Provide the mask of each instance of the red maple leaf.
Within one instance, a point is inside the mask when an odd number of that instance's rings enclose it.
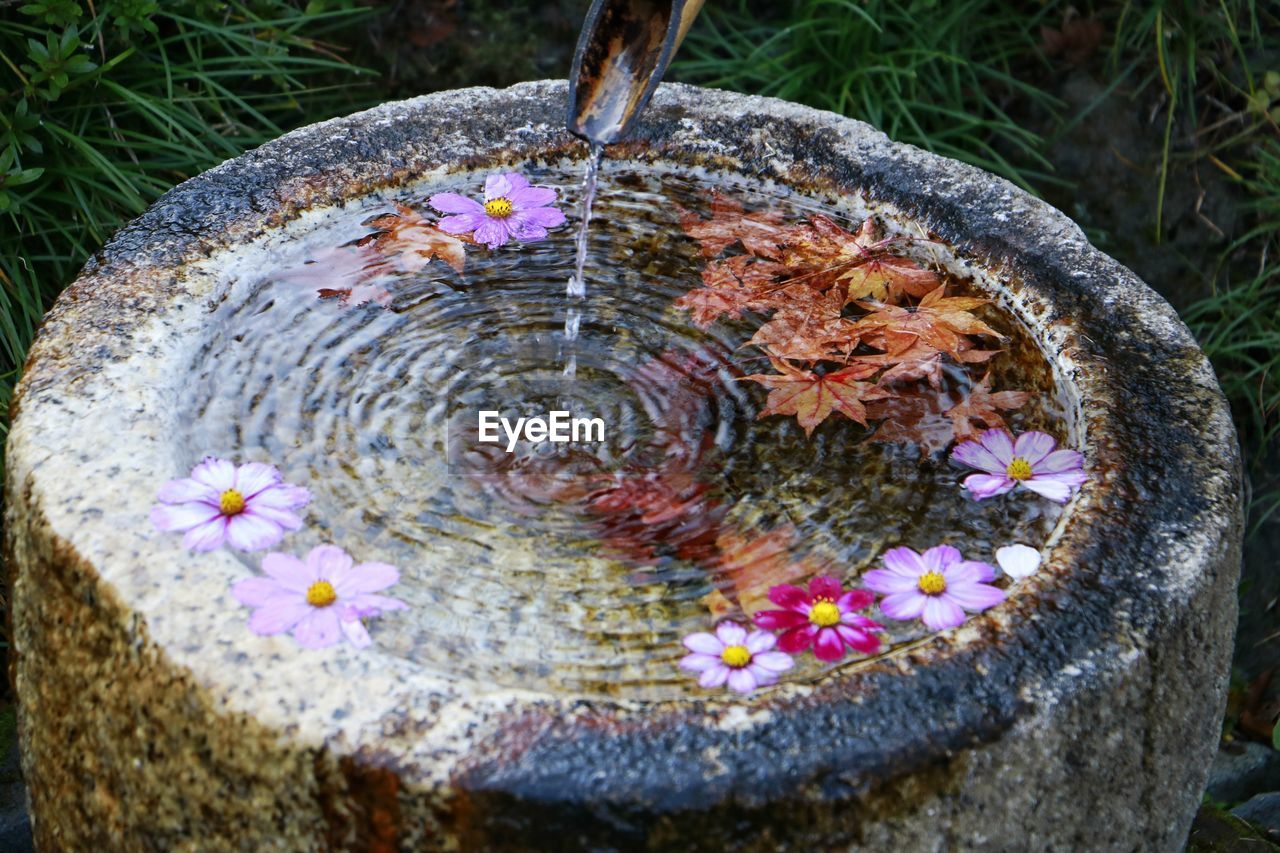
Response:
[[[1025,391],[1003,391],[992,393],[990,383],[990,371],[981,381],[973,385],[964,399],[944,412],[953,425],[954,436],[958,440],[976,439],[980,430],[974,429],[972,422],[976,421],[986,429],[1006,428],[1006,424],[999,410],[1012,410],[1022,407],[1033,395]]]
[[[888,392],[871,383],[860,381],[875,373],[878,368],[870,365],[857,364],[824,374],[798,369],[784,361],[771,358],[771,363],[781,374],[758,374],[747,376],[742,379],[758,382],[771,389],[765,407],[757,417],[779,414],[795,416],[808,435],[833,412],[837,412],[865,426],[867,417],[864,402],[890,396]]]
[[[699,241],[703,256],[710,258],[716,257],[736,242],[740,242],[748,253],[756,256],[777,260],[780,253],[779,247],[789,229],[781,225],[783,214],[777,211],[746,213],[742,205],[716,191],[710,201],[711,219],[705,220],[687,211],[681,211],[681,225],[685,232]]]
[[[881,421],[871,437],[871,441],[890,443],[915,443],[920,449],[922,458],[944,451],[953,441],[953,424],[943,413],[945,408],[951,404],[951,399],[942,393],[901,391],[888,398],[868,405],[868,418]]]
[[[716,544],[719,553],[714,570],[727,585],[723,587],[746,615],[773,607],[767,597],[770,588],[779,584],[796,583],[805,578],[832,572],[831,562],[811,555],[796,559],[797,536],[794,528],[787,525],[765,533],[750,531],[726,530],[717,537]],[[718,589],[705,600],[715,616],[728,616],[731,610],[722,591]]]
[[[920,342],[961,360],[961,353],[975,348],[968,335],[980,334],[1002,339],[1001,335],[969,311],[989,301],[976,297],[946,297],[944,284],[925,295],[918,305],[911,307],[865,302],[857,303],[870,312],[858,321],[864,330],[863,339],[876,348],[892,353],[902,352]]]

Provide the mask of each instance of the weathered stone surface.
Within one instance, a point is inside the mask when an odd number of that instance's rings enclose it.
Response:
[[[145,521],[159,473],[174,471],[175,355],[201,338],[203,312],[222,286],[203,261],[324,206],[452,170],[585,153],[563,130],[565,84],[542,82],[502,90],[466,89],[398,103],[300,130],[179,186],[112,240],[50,312],[17,393],[8,449],[6,546],[12,584],[12,667],[36,839],[43,849],[618,848],[770,849],[802,843],[892,849],[1175,849],[1186,840],[1217,740],[1233,627],[1241,529],[1240,471],[1234,431],[1210,366],[1172,310],[1128,271],[1091,247],[1070,220],[1002,180],[889,140],[863,124],[782,102],[677,86],[662,87],[634,140],[610,154],[717,168],[863,199],[887,215],[920,221],[965,263],[1000,273],[999,299],[1032,327],[1076,401],[1074,429],[1094,476],[1069,507],[1043,570],[1006,604],[905,654],[749,699],[622,703],[512,689],[466,690],[376,651],[286,656],[273,639],[250,636],[226,588],[244,567],[218,553],[186,572],[176,538],[156,538]]]
[[[1259,792],[1280,789],[1280,753],[1260,743],[1245,741],[1232,744],[1219,750],[1214,756],[1205,793],[1217,801],[1230,804],[1244,800]]]

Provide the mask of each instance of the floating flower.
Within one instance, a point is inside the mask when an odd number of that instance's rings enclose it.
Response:
[[[1056,440],[1046,433],[1031,431],[1018,436],[1016,443],[1008,433],[1000,429],[991,429],[982,433],[977,441],[966,441],[957,446],[952,453],[952,459],[987,472],[968,476],[962,485],[971,492],[977,501],[1006,493],[1020,485],[1056,502],[1065,503],[1087,478],[1083,470],[1083,455],[1076,450],[1055,450]]]
[[[1028,577],[1037,571],[1041,562],[1041,556],[1038,550],[1022,544],[1014,544],[1000,548],[996,552],[997,562],[1004,573],[1013,579],[1020,579]]]
[[[986,563],[963,560],[959,551],[949,545],[939,545],[920,554],[907,547],[896,547],[883,555],[884,570],[871,570],[862,577],[867,588],[886,596],[880,602],[881,611],[891,619],[906,620],[921,618],[925,625],[934,630],[942,630],[960,625],[965,620],[965,611],[973,613],[988,609],[1005,600],[1005,591],[987,584],[995,577],[995,569]]]
[[[705,688],[719,687],[727,682],[731,690],[744,694],[776,682],[780,674],[794,666],[791,656],[779,651],[773,651],[776,641],[774,636],[764,631],[753,631],[749,634],[741,625],[726,621],[717,626],[715,634],[700,632],[684,637],[683,644],[691,653],[681,660],[679,666],[688,671],[700,673],[699,685]]]
[[[245,551],[264,549],[277,543],[285,533],[300,528],[303,520],[295,513],[312,499],[308,489],[283,483],[281,473],[273,466],[260,463],[248,463],[238,467],[229,461],[209,456],[193,469],[190,477],[166,482],[158,492],[158,503],[150,513],[151,520],[160,530],[174,532],[185,531],[184,546],[195,551],[210,551],[227,542],[231,547]]]
[[[762,629],[782,631],[778,641],[779,649],[789,653],[798,653],[812,646],[816,657],[824,661],[837,661],[845,655],[845,646],[865,654],[872,654],[879,650],[880,640],[870,632],[884,630],[882,625],[855,612],[871,606],[875,597],[867,590],[857,589],[843,592],[839,581],[829,576],[819,576],[810,581],[808,593],[797,587],[785,584],[772,587],[768,594],[769,600],[783,609],[757,613],[754,620]]]
[[[449,234],[471,233],[474,240],[493,249],[503,245],[513,238],[523,242],[540,240],[547,236],[547,229],[563,224],[566,216],[559,209],[551,206],[556,200],[556,191],[550,187],[532,186],[526,178],[516,172],[489,176],[485,181],[484,204],[456,193],[436,193],[427,202],[440,213],[452,214],[438,221],[438,228]]]
[[[330,646],[344,636],[357,648],[368,647],[372,641],[361,620],[378,616],[385,612],[407,609],[407,604],[395,598],[376,594],[398,582],[398,569],[385,563],[373,562],[354,565],[352,558],[337,546],[325,545],[311,549],[305,561],[284,553],[270,553],[263,558],[262,568],[266,575],[241,580],[232,586],[232,594],[240,603],[255,608],[248,625],[255,634],[266,636],[292,631],[295,640],[305,648],[314,649]]]

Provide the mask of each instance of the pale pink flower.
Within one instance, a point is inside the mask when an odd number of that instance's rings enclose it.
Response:
[[[776,640],[774,636],[764,631],[752,631],[749,635],[745,628],[727,620],[717,626],[715,634],[700,632],[685,637],[683,643],[691,653],[680,661],[680,668],[700,674],[699,685],[705,688],[715,688],[727,683],[730,689],[745,694],[776,682],[781,673],[791,668],[795,663],[789,655],[773,650]]]
[[[896,547],[883,555],[884,569],[868,571],[861,579],[866,587],[885,596],[880,602],[880,608],[884,615],[895,620],[921,619],[930,629],[939,630],[955,627],[963,623],[966,611],[973,613],[983,611],[1005,600],[1005,591],[987,584],[995,578],[995,569],[986,563],[963,560],[959,551],[949,545],[940,545],[929,549],[922,555],[907,547]]]
[[[431,207],[442,213],[453,214],[442,218],[436,225],[450,235],[471,233],[474,240],[493,249],[503,245],[513,238],[522,242],[541,240],[547,236],[547,229],[565,223],[565,214],[553,205],[557,198],[556,189],[530,185],[529,180],[517,173],[489,175],[486,180],[483,204],[459,194],[447,192],[434,194],[427,200]]]
[[[826,662],[835,662],[844,656],[846,646],[861,654],[873,654],[879,650],[880,640],[873,632],[883,631],[883,626],[866,616],[856,613],[873,605],[874,595],[863,589],[842,590],[839,580],[829,576],[818,576],[810,581],[808,592],[792,585],[784,584],[771,587],[768,593],[769,600],[783,609],[758,612],[754,617],[757,625],[768,630],[782,631],[779,640],[779,648],[788,653],[797,654],[812,646],[815,656]]]
[[[158,492],[159,503],[150,512],[150,519],[160,531],[185,532],[184,546],[195,551],[211,551],[225,542],[235,549],[246,551],[260,550],[278,543],[285,533],[300,528],[303,520],[294,512],[307,505],[312,497],[307,489],[282,482],[282,476],[275,467],[261,463],[247,463],[238,467],[229,461],[209,456],[193,469],[190,477],[166,482]]]
[[[1046,433],[1033,431],[1021,434],[1015,441],[1005,430],[991,429],[982,433],[977,441],[965,441],[952,451],[951,459],[986,472],[971,475],[964,480],[963,486],[972,493],[976,500],[982,500],[1009,492],[1019,485],[1059,503],[1065,503],[1087,478],[1083,470],[1084,456],[1076,450],[1055,450],[1056,440]]]
[[[398,598],[375,594],[399,582],[399,571],[388,563],[372,562],[354,565],[352,558],[337,546],[323,545],[312,549],[304,562],[289,554],[271,553],[263,557],[262,568],[266,575],[244,579],[232,585],[232,594],[240,603],[255,608],[248,625],[255,634],[267,636],[291,631],[296,641],[305,648],[314,649],[332,645],[344,636],[357,648],[368,647],[372,641],[361,619],[377,617],[385,612],[408,609]]]

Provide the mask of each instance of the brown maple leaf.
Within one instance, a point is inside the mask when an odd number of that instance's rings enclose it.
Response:
[[[732,319],[740,319],[744,310],[767,310],[781,297],[773,292],[772,288],[778,277],[786,273],[786,268],[779,264],[747,255],[742,255],[709,262],[702,272],[703,286],[692,290],[678,298],[674,303],[677,307],[690,311],[694,323],[704,330],[722,316],[727,315]]]
[[[891,249],[895,239],[880,239],[873,218],[866,219],[856,232],[850,232],[828,217],[818,214],[791,232],[782,256],[782,262],[796,270],[792,280],[805,282],[816,289],[824,290],[839,282],[845,284],[847,301],[868,298],[896,303],[904,294],[916,297],[922,297],[940,284],[939,276],[910,259],[893,253]]]
[[[925,295],[918,305],[909,307],[870,302],[857,303],[870,312],[858,321],[864,330],[863,339],[877,348],[894,354],[907,350],[918,341],[959,359],[962,353],[975,348],[967,336],[977,334],[1003,339],[1001,335],[969,311],[989,301],[975,297],[946,297],[944,284]]]
[[[798,369],[784,361],[770,359],[778,374],[756,374],[742,378],[762,384],[771,389],[764,408],[757,418],[775,414],[794,415],[808,435],[833,412],[837,412],[865,426],[867,417],[864,402],[890,396],[888,392],[872,383],[861,381],[875,373],[878,368],[872,365],[857,364],[821,375],[812,371]]]
[[[907,349],[897,351],[857,356],[854,361],[888,368],[878,379],[881,385],[925,379],[935,390],[940,389],[944,364],[943,352],[915,338]],[[965,363],[979,363],[987,360],[1001,351],[996,350],[962,349],[953,355],[956,360]]]
[[[741,204],[716,191],[710,202],[711,218],[706,221],[688,211],[681,211],[681,224],[685,233],[699,241],[703,255],[709,258],[716,257],[736,242],[740,242],[748,253],[777,261],[780,253],[779,247],[789,229],[781,224],[784,215],[777,211],[746,213]]]
[[[990,371],[981,381],[973,385],[964,399],[946,410],[945,414],[953,424],[953,433],[956,440],[976,439],[980,430],[974,429],[972,422],[977,421],[986,429],[1007,428],[1000,411],[1021,408],[1033,395],[1028,391],[1002,391],[991,393]]]
[[[374,243],[376,250],[394,261],[399,271],[409,273],[418,272],[436,257],[461,274],[465,265],[464,240],[444,232],[407,205],[396,204],[396,212],[383,214],[370,218],[361,224],[377,229]]]
[[[757,346],[774,358],[798,361],[846,360],[859,343],[861,331],[856,322],[842,316],[843,298],[839,292],[829,291],[825,294],[807,290],[792,296],[791,300],[756,331],[749,344]]]
[[[916,444],[925,458],[945,450],[953,441],[953,424],[944,414],[944,409],[953,403],[947,395],[940,393],[900,391],[888,398],[869,404],[867,408],[869,419],[881,421],[870,440],[875,442]]]

